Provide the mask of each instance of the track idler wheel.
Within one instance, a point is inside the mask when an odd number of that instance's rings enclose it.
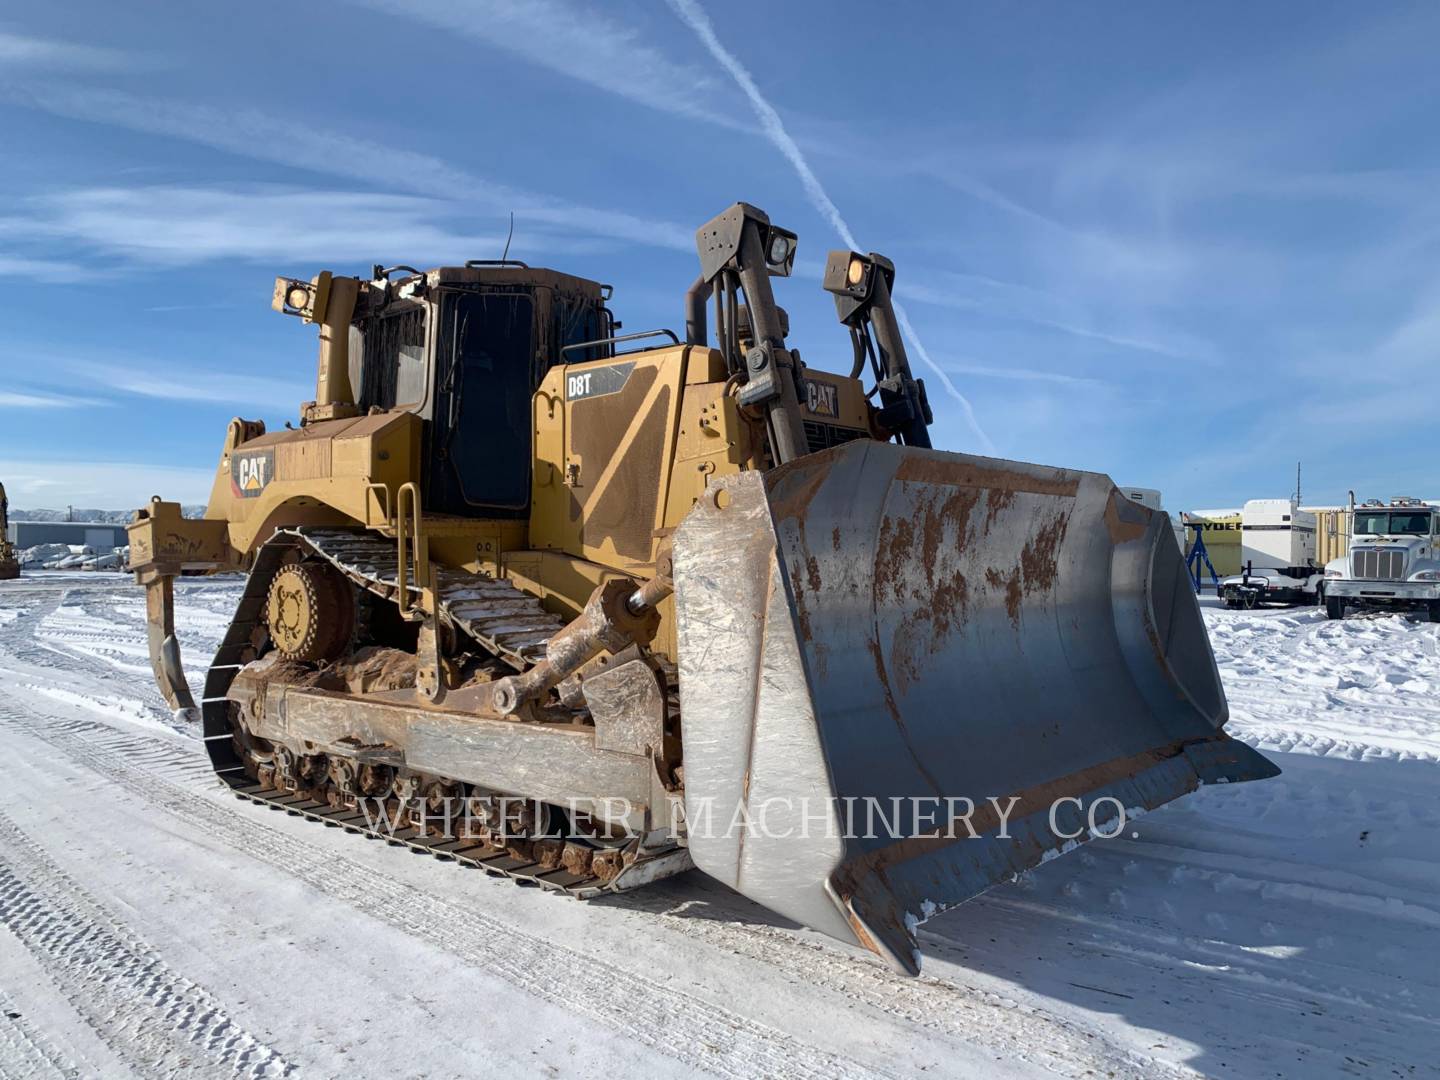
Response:
[[[354,627],[355,605],[352,587],[343,575],[330,564],[315,559],[287,565],[278,572],[270,586],[267,604],[267,620],[271,639],[282,656],[290,660],[312,663],[336,659],[347,649]]]

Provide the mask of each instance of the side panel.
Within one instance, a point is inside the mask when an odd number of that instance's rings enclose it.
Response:
[[[652,563],[660,505],[677,434],[687,350],[666,351],[565,369],[564,392],[567,415],[564,474],[571,498],[568,518],[569,548],[583,557],[612,566],[639,567]]]
[[[417,479],[421,419],[410,413],[400,412],[310,424],[302,428],[271,433],[237,442],[235,424],[222,454],[206,515],[207,519],[229,522],[230,544],[239,552],[251,551],[275,525],[310,522],[383,520],[393,512],[393,498],[401,483]],[[380,496],[369,488],[372,483],[385,485],[389,496]]]
[[[535,548],[560,550],[579,558],[636,574],[648,573],[659,540],[682,518],[712,478],[754,464],[755,448],[750,426],[723,393],[725,373],[722,357],[714,350],[682,346],[623,355],[614,359],[551,369],[534,398],[535,454],[530,542]]]

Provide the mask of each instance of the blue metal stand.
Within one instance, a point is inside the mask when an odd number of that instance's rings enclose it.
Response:
[[[1204,530],[1194,526],[1195,539],[1186,558],[1187,567],[1197,595],[1201,594],[1201,575],[1202,567],[1208,570],[1218,596],[1219,586],[1218,576],[1209,556],[1204,540]]]

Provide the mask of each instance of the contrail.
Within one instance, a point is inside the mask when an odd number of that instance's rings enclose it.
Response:
[[[859,250],[859,246],[840,212],[809,165],[798,145],[786,130],[778,113],[761,92],[744,66],[719,40],[707,15],[695,0],[667,0],[678,17],[690,27],[713,57],[733,78],[749,100],[766,136],[791,164],[798,176],[809,200],[852,250]],[[951,396],[959,403],[969,425],[987,454],[995,455],[996,448],[977,420],[972,405],[930,355],[918,337],[903,307],[897,299],[894,303],[895,314],[903,332],[924,363],[931,369]]]

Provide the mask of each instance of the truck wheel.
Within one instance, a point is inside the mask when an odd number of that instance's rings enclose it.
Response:
[[[1430,601],[1427,606],[1427,621],[1431,623],[1440,623],[1440,601]]]
[[[1345,605],[1342,599],[1338,598],[1326,598],[1324,602],[1326,614],[1329,619],[1339,620],[1344,618],[1345,610]]]

